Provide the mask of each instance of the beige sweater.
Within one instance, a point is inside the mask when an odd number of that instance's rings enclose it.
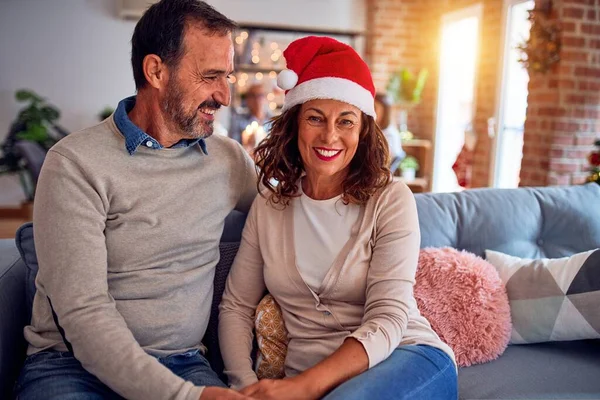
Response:
[[[259,196],[253,204],[244,229],[241,245],[229,276],[220,310],[220,344],[227,376],[232,387],[241,388],[257,381],[250,356],[252,342],[255,309],[267,289],[281,307],[290,340],[285,365],[287,376],[294,376],[313,366],[334,352],[347,337],[353,337],[362,343],[368,355],[370,368],[385,360],[399,345],[426,344],[439,348],[454,358],[452,350],[440,340],[426,319],[420,315],[413,293],[420,243],[420,234],[415,200],[407,186],[399,182],[394,182],[374,196],[363,206],[350,238],[333,263],[323,282],[320,292],[315,294],[304,282],[296,267],[295,259],[293,213],[294,201],[284,210],[275,209]]]

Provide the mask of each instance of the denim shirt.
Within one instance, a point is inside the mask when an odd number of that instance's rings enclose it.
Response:
[[[117,127],[124,137],[126,148],[129,154],[133,155],[138,147],[142,144],[147,147],[159,150],[164,148],[158,141],[143,131],[132,122],[128,116],[128,112],[132,110],[136,101],[136,96],[132,96],[120,101],[114,113],[114,120]],[[198,144],[204,153],[208,155],[204,139],[182,139],[170,148],[189,147]]]

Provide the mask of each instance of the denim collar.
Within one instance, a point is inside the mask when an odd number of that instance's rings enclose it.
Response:
[[[128,116],[128,112],[132,110],[136,101],[136,96],[131,96],[119,102],[118,106],[114,113],[114,120],[117,127],[125,138],[125,143],[126,149],[130,155],[134,154],[137,148],[141,145],[158,150],[164,148],[158,141],[143,131],[132,122]],[[208,154],[205,141],[204,139],[182,139],[170,148],[188,147],[198,144],[202,150],[204,154]]]

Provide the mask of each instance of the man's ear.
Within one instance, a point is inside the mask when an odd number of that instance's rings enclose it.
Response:
[[[168,70],[166,65],[162,61],[160,57],[154,54],[149,54],[144,57],[142,65],[144,75],[148,83],[153,87],[157,89],[163,88],[166,84],[168,79]]]

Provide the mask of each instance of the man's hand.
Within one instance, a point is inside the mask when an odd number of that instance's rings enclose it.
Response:
[[[241,394],[233,390],[217,387],[209,386],[204,388],[199,400],[250,400],[255,399],[247,395]]]
[[[268,379],[264,379],[241,390],[242,394],[250,396],[253,398],[261,400],[314,400],[319,398],[307,384],[298,375],[298,377],[275,380]]]

